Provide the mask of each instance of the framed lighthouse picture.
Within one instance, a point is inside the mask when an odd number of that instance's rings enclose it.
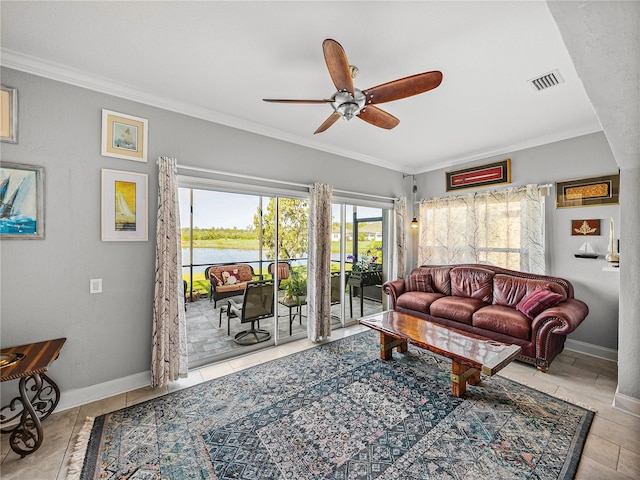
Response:
[[[139,173],[106,169],[102,169],[102,203],[101,228],[103,241],[148,241],[148,208],[147,199],[148,175]]]
[[[44,167],[14,163],[3,162],[0,165],[0,239],[44,239]]]

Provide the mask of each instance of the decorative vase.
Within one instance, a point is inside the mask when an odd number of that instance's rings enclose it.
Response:
[[[619,254],[616,252],[614,239],[615,235],[614,230],[614,221],[611,217],[610,224],[610,230],[609,247],[608,252],[605,258],[610,263],[619,263]]]

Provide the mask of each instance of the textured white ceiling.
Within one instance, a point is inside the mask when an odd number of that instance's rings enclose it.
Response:
[[[251,131],[406,172],[416,173],[602,130],[545,1],[511,2],[269,2],[1,2],[1,64]],[[335,91],[325,65],[321,45],[326,37],[342,43],[349,59],[361,71],[354,84],[360,90],[423,71],[440,70],[444,76],[441,86],[430,92],[379,106],[400,119],[400,125],[389,132],[358,120],[340,121],[323,134],[312,133],[332,112],[330,105],[291,105],[262,103],[261,98],[325,98]],[[527,81],[558,68],[566,83],[539,93]]]

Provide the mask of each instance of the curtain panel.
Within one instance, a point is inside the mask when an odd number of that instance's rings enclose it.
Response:
[[[461,196],[436,198],[422,201],[420,207],[419,264],[441,264],[486,263],[511,269],[539,274],[545,274],[544,217],[544,197],[541,193],[538,184],[484,192],[471,193]]]
[[[332,222],[331,209],[333,189],[331,185],[316,182],[310,189],[308,245],[308,272],[307,276],[308,290],[307,302],[308,316],[307,320],[308,338],[313,341],[318,342],[331,336],[331,232]]]
[[[151,383],[153,387],[162,386],[181,377],[187,377],[187,351],[186,322],[182,273],[177,174],[177,160],[173,158],[160,157],[158,161],[159,173],[155,281],[152,338]]]
[[[406,237],[408,218],[407,197],[401,197],[394,200],[395,228],[394,257],[394,262],[396,266],[396,278],[404,278],[406,273],[407,242]]]

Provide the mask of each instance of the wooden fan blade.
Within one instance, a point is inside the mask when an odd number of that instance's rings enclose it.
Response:
[[[339,119],[342,118],[340,114],[336,112],[334,112],[314,133],[314,135],[325,131],[331,126]]]
[[[366,97],[366,105],[378,104],[401,99],[422,93],[440,86],[443,76],[440,71],[433,71],[414,75],[379,85],[363,91]]]
[[[322,45],[326,64],[331,77],[336,88],[340,91],[346,91],[353,95],[354,89],[349,65],[346,54],[342,46],[334,40],[330,39],[325,39]]]
[[[372,105],[368,105],[359,112],[358,117],[363,120],[375,126],[382,128],[391,129],[398,125],[400,121],[397,118],[381,109]]]
[[[284,103],[307,104],[318,104],[331,103],[335,100],[329,99],[310,100],[300,99],[262,99],[266,102],[279,103]]]

